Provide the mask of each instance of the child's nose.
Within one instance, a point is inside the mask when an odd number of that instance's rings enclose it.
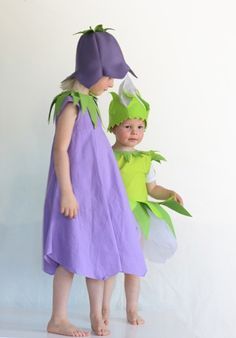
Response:
[[[137,134],[137,129],[136,128],[132,128],[131,132],[133,133],[131,134]]]

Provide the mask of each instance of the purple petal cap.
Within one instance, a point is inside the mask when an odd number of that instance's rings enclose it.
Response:
[[[125,61],[120,47],[116,39],[110,34],[106,32],[91,32],[81,36],[78,43],[77,47],[76,58],[76,68],[75,72],[65,79],[75,78],[82,84],[89,89],[93,85],[103,76],[108,76],[112,78],[123,79],[128,72],[137,77]]]

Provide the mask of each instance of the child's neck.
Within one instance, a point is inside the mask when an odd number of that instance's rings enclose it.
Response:
[[[133,147],[125,146],[117,142],[114,142],[116,143],[112,146],[113,150],[124,151],[134,151],[137,150]]]

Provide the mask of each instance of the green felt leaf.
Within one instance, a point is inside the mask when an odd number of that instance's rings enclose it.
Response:
[[[54,111],[54,121],[56,118],[61,110],[61,108],[65,99],[69,96],[71,97],[74,105],[75,105],[79,104],[81,108],[81,112],[84,113],[88,111],[91,121],[96,128],[99,115],[100,118],[100,114],[98,106],[95,97],[91,95],[87,95],[80,93],[76,91],[64,91],[58,95],[54,98],[50,107],[48,119],[48,122],[50,122],[51,113],[53,106],[55,106]]]
[[[151,211],[159,218],[165,221],[168,225],[172,233],[175,235],[175,233],[172,221],[170,216],[166,210],[157,202],[149,202],[149,201],[145,203],[146,207],[147,205]]]
[[[160,161],[166,161],[166,160],[162,155],[155,151],[151,150],[152,151],[149,151],[150,156],[151,154],[151,159],[156,161],[160,163],[162,162]]]
[[[81,35],[86,34],[90,32],[93,32],[93,30],[92,30],[88,29],[90,30],[86,30],[80,31],[79,32],[72,34],[74,35],[81,34],[83,34]]]
[[[57,98],[55,104],[55,112],[56,116],[58,114],[65,99],[69,94],[69,93],[67,90],[66,92],[62,92]]]
[[[143,99],[138,91],[137,90],[137,95],[140,100],[144,105],[147,111],[149,112],[150,108],[150,106],[148,102]]]
[[[145,206],[141,205],[141,203],[137,203],[135,208],[132,210],[137,221],[146,239],[148,237],[150,229],[150,217],[147,211]]]
[[[146,201],[148,202],[136,202],[136,203],[132,209],[132,210],[144,236],[147,239],[149,235],[150,227],[150,217],[149,212],[153,213],[156,217],[162,220],[168,225],[169,229],[173,234],[176,237],[175,231],[172,222],[170,215],[169,215],[165,209],[156,202],[152,202]]]
[[[123,157],[125,161],[129,162],[132,158],[133,157],[141,157],[147,155],[151,156],[151,159],[161,163],[161,161],[166,161],[166,160],[162,155],[157,152],[152,150],[148,151],[141,151],[137,150],[133,151],[124,151],[114,150],[115,155],[118,160],[121,157]]]
[[[88,34],[96,32],[107,32],[109,30],[115,30],[112,28],[104,28],[102,24],[97,25],[94,29],[90,26],[89,29],[81,31],[78,32],[73,34],[74,35],[80,34],[85,35],[83,34]]]
[[[103,30],[103,26],[104,25],[100,24],[96,26],[94,30],[94,31],[98,31],[101,30],[99,31]]]
[[[80,95],[80,99],[81,109],[83,113],[85,112],[88,105],[87,102],[86,96],[84,95]]]
[[[94,126],[96,127],[97,125],[98,114],[97,113],[97,106],[89,103],[88,105],[88,109],[90,113],[90,117]]]
[[[72,95],[74,105],[77,105],[78,104],[80,100],[80,96],[78,92],[71,92],[71,97]]]
[[[132,93],[123,90],[123,94],[130,100],[128,104],[129,105],[124,105],[121,100],[119,95],[114,92],[109,93],[112,95],[112,99],[109,106],[109,120],[108,131],[112,132],[111,131],[114,126],[119,125],[124,121],[128,119],[142,119],[145,123],[145,127],[147,123],[148,113],[147,106],[149,110],[149,106],[146,102],[136,95]]]
[[[56,101],[56,97],[55,97],[52,102],[50,106],[48,118],[48,123],[50,123],[50,121],[52,109]]]
[[[190,213],[181,205],[177,202],[175,201],[173,197],[170,198],[162,202],[159,202],[159,204],[163,205],[183,215],[187,216],[192,217]]]
[[[105,32],[109,30],[115,30],[112,28],[104,28],[102,24],[100,24],[96,26],[94,30],[96,32]]]
[[[111,28],[105,28],[104,31],[112,30],[116,30],[115,29]]]

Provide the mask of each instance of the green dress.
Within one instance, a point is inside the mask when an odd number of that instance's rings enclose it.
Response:
[[[126,151],[120,151],[114,150],[114,152],[127,193],[130,205],[131,208],[139,225],[143,248],[146,257],[155,262],[164,262],[176,252],[177,244],[174,228],[170,217],[166,210],[162,206],[166,202],[156,202],[148,200],[148,195],[146,185],[146,177],[150,169],[152,161],[160,162],[165,159],[155,151],[134,151],[130,152]]]

